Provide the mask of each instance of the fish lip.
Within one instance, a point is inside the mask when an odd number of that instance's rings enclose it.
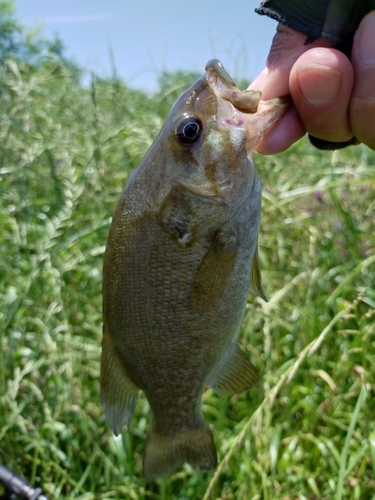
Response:
[[[239,90],[234,80],[230,76],[225,69],[222,63],[217,59],[212,59],[207,63],[205,68],[206,74],[206,78],[211,86],[221,90]]]
[[[286,96],[277,97],[266,101],[262,100],[259,101],[258,111],[258,115],[267,114],[271,114],[276,117],[280,118],[289,110],[293,103],[293,101],[290,95],[284,95]]]
[[[285,95],[283,96],[274,98],[266,101],[264,100],[260,100],[259,104],[264,108],[271,107],[271,108],[276,106],[279,107],[286,107],[286,108],[291,106],[293,102],[291,96],[289,95]]]

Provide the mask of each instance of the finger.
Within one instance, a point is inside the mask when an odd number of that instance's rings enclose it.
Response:
[[[262,98],[266,100],[270,99],[274,97],[278,97],[289,94],[289,78],[290,72],[296,60],[305,52],[314,47],[322,46],[325,47],[333,46],[331,41],[321,38],[308,45],[304,45],[306,40],[306,36],[291,29],[279,23],[277,28],[277,32],[273,39],[272,45],[268,57],[267,62],[268,74],[260,89],[262,92]]]
[[[352,65],[348,58],[340,51],[330,48],[312,48],[300,56],[293,66],[290,74],[289,85],[294,104],[298,112],[304,128],[315,137],[333,142],[344,142],[349,140],[354,136],[350,126],[348,109],[354,80]]]
[[[294,107],[292,107],[273,128],[265,137],[257,149],[258,152],[265,155],[278,153],[287,149],[305,134],[305,131],[297,113]],[[265,68],[251,84],[248,89],[259,89],[265,81],[268,75],[268,68]]]
[[[332,46],[331,42],[322,38],[309,45],[304,45],[306,40],[306,36],[291,29],[279,23],[277,28],[277,32],[274,37],[267,61],[267,68],[256,79],[250,86],[251,89],[260,89],[262,92],[262,99],[267,100],[276,97],[290,94],[289,85],[289,78],[290,72],[296,60],[306,51],[315,46]],[[304,135],[305,131],[296,111],[292,108],[286,114],[264,139],[257,149],[257,151],[263,154],[274,154],[285,150],[298,139]]]
[[[354,69],[355,80],[350,109],[350,118],[354,134],[358,140],[375,150],[375,34],[375,10],[363,19],[355,35],[354,40],[352,54],[352,61]]]
[[[259,90],[264,83],[267,78],[268,74],[268,68],[264,68],[262,71],[255,79],[250,85],[248,88],[248,90]]]
[[[306,132],[300,120],[296,109],[292,106],[276,125],[271,130],[265,137],[258,147],[257,152],[265,155],[278,153],[286,150],[295,142],[301,138]]]

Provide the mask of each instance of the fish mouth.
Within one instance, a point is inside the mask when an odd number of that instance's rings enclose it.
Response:
[[[206,73],[205,78],[217,97],[228,102],[238,111],[245,113],[256,113],[261,97],[261,92],[257,90],[249,90],[241,91],[238,87],[233,79],[229,75],[220,61],[216,59],[212,59],[207,64],[205,69]]]
[[[268,101],[261,100],[261,91],[257,90],[247,90],[241,91],[225,69],[222,63],[217,59],[212,59],[207,64],[205,68],[206,72],[206,79],[217,96],[231,103],[236,110],[246,114],[253,114],[260,111],[263,112],[277,108],[282,115],[291,104],[291,100],[290,96],[285,96],[272,99]]]
[[[252,152],[264,137],[291,106],[292,101],[290,96],[279,97],[266,101],[261,100],[261,91],[257,90],[249,90],[241,91],[233,80],[229,75],[219,60],[213,59],[208,62],[206,66],[205,80],[216,97],[218,109],[216,117],[216,122],[219,126],[230,127],[232,130],[232,135],[238,139],[240,130],[244,133],[245,138],[245,148],[250,159]]]

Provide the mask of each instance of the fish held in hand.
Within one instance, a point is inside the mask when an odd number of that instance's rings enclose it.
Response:
[[[105,256],[103,283],[103,301],[104,321],[101,366],[101,398],[107,420],[115,434],[119,434],[124,424],[129,426],[140,389],[144,391],[152,412],[152,421],[147,434],[144,456],[144,474],[147,479],[172,471],[185,461],[204,470],[216,467],[217,459],[211,431],[202,414],[201,397],[206,384],[221,396],[244,392],[258,381],[258,373],[238,345],[237,334],[244,311],[249,288],[266,300],[262,284],[257,249],[260,222],[261,184],[252,160],[253,150],[290,105],[288,97],[263,102],[259,91],[240,91],[218,60],[207,63],[205,74],[180,96],[169,114],[159,135],[130,179],[120,199],[111,224]]]

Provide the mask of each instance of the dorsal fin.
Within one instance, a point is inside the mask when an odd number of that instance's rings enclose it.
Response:
[[[250,287],[252,291],[262,298],[268,303],[268,298],[264,289],[262,281],[260,266],[258,250],[257,246],[253,256],[251,276]]]

